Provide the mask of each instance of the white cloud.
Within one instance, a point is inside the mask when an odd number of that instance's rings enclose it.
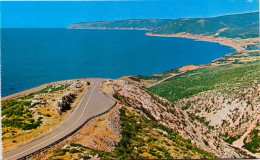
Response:
[[[248,4],[249,3],[253,2],[253,0],[247,0]]]

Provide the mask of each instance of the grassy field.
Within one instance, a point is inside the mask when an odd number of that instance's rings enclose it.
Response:
[[[259,61],[251,63],[238,65],[236,66],[232,65],[228,66],[223,66],[207,68],[200,69],[193,71],[191,71],[176,77],[149,89],[152,92],[173,102],[179,99],[186,98],[204,91],[212,90],[220,87],[228,83],[238,83],[241,85],[246,85],[246,83],[252,83],[252,81],[258,78],[259,79],[255,73],[259,73],[260,69],[259,68]],[[254,78],[247,77],[250,75],[254,76]],[[243,81],[246,77],[247,81]]]
[[[41,119],[39,117],[36,121],[33,117],[33,113],[30,109],[31,105],[31,101],[24,101],[12,100],[8,100],[10,101],[6,101],[2,102],[2,106],[1,109],[3,117],[2,122],[2,134],[4,135],[9,132],[12,131],[10,132],[14,133],[20,130],[29,130],[37,128],[41,123]]]

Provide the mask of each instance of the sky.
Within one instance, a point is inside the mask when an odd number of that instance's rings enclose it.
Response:
[[[1,28],[65,28],[74,23],[97,21],[104,21],[124,19],[170,19],[181,18],[204,17],[209,17],[228,14],[250,12],[255,11],[259,11],[259,0],[139,0],[127,1],[10,1],[0,1],[1,13]]]

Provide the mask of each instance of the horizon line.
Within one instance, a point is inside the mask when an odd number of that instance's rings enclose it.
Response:
[[[91,21],[79,22],[73,23],[65,27],[4,27],[2,28],[2,24],[0,25],[0,29],[33,29],[33,28],[42,29],[46,28],[53,29],[68,29],[66,28],[74,24],[86,23],[97,22],[109,22],[114,21],[131,20],[173,20],[189,18],[191,19],[202,18],[215,18],[223,16],[234,15],[244,14],[257,13],[258,11],[258,15],[260,13],[259,10],[255,10],[257,11],[243,12],[236,13],[224,14],[218,15],[206,17],[190,17],[174,18],[142,18],[144,19],[136,18],[137,19],[133,18],[121,19],[107,20],[103,20]],[[12,0],[8,0],[6,1],[10,1]],[[88,0],[86,1],[90,1],[92,0]],[[1,3],[2,0],[0,0]],[[42,1],[44,0],[39,0]],[[104,0],[99,0],[102,1]],[[22,1],[24,0],[20,0]],[[34,0],[30,0],[32,1]],[[116,1],[118,0],[114,0]]]

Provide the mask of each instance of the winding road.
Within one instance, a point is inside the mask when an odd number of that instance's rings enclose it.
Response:
[[[93,83],[88,90],[84,94],[80,101],[73,111],[66,120],[62,122],[59,126],[55,128],[46,134],[35,139],[29,142],[7,151],[3,153],[3,160],[11,160],[23,158],[31,154],[44,149],[58,142],[72,134],[85,124],[88,120],[94,117],[104,113],[116,104],[116,102],[107,96],[102,92],[100,90],[103,81],[106,81],[106,79],[87,79],[85,80]]]

